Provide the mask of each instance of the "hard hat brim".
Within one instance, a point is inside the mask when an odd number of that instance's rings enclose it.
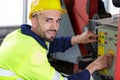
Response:
[[[35,12],[36,13],[37,12],[48,11],[50,10],[42,10],[40,11],[34,11],[34,12],[33,14],[32,12],[29,14],[29,18],[30,20]],[[64,14],[68,11],[65,9],[60,9],[62,10],[57,10],[61,12],[61,14]]]

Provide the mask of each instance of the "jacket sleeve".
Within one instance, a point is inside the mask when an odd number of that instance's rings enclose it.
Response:
[[[80,72],[74,74],[67,77],[68,79],[69,80],[90,80],[90,75],[89,71],[85,69],[86,70],[83,70]]]
[[[71,37],[62,37],[58,38],[55,38],[53,42],[50,43],[49,52],[49,53],[58,52],[64,52],[71,47],[72,47],[71,42]]]

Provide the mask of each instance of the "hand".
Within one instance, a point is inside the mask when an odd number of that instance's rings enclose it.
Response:
[[[96,38],[97,37],[99,36],[97,35],[91,31],[89,30],[87,30],[80,35],[79,36],[81,39],[81,43],[86,44],[87,43],[96,42],[97,41]]]
[[[112,63],[113,55],[109,53],[108,53],[103,56],[98,57],[98,58],[85,68],[88,70],[91,74],[94,72],[94,71],[103,69],[109,67]]]
[[[94,42],[98,41],[95,39],[99,36],[94,33],[88,30],[86,30],[86,31],[79,35],[77,35],[73,37],[72,38],[72,44],[74,45],[75,44],[79,44],[80,43],[85,44],[93,42]]]

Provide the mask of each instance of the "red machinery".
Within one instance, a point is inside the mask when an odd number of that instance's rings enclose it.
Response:
[[[91,19],[96,12],[97,14],[97,7],[98,9],[97,4],[97,0],[64,0],[66,7],[68,11],[69,16],[74,30],[75,34],[81,34],[83,30],[83,29],[88,23],[89,19]],[[80,44],[79,47],[82,54],[83,55],[89,54],[88,53],[88,52],[85,46],[86,45]],[[89,11],[87,14],[87,5],[89,7],[88,11]],[[90,6],[94,6],[95,7],[90,7]]]
[[[120,17],[119,17],[118,30],[118,35],[117,33],[118,37],[117,42],[117,48],[116,59],[115,63],[116,61],[115,67],[115,71],[114,80],[120,80],[120,75],[119,77],[120,73],[120,48],[119,50],[120,46]],[[120,7],[120,0],[112,0],[114,6],[119,7]],[[119,14],[120,16],[120,13]]]
[[[115,76],[114,80],[120,80],[120,75],[119,77],[120,73],[120,19],[119,21],[118,34],[117,47],[116,60],[116,62],[115,66],[116,64],[115,69]]]

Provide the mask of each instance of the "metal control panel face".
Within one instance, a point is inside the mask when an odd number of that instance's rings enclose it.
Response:
[[[100,25],[100,27],[99,25],[97,29],[99,37],[98,38],[98,56],[100,56],[104,55],[109,52],[109,53],[113,54],[114,58],[114,60],[110,68],[105,69],[100,71],[99,73],[103,75],[108,75],[106,76],[114,77],[114,73],[115,61],[116,54],[117,40],[117,27],[105,25]]]

